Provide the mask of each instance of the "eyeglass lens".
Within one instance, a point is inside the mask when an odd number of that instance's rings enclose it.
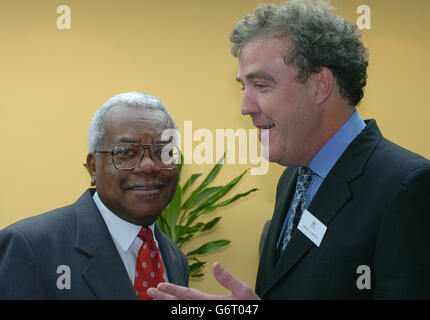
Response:
[[[179,149],[175,146],[170,144],[164,145],[152,145],[151,148],[145,147],[143,145],[123,144],[115,147],[113,154],[113,161],[115,166],[119,169],[131,169],[137,167],[143,158],[145,148],[146,149],[150,149],[150,156],[154,163],[158,168],[167,169],[171,169],[177,166],[180,157],[179,153]]]

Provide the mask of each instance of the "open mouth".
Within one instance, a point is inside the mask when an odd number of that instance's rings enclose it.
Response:
[[[265,130],[269,130],[275,127],[275,124],[270,124],[272,125],[261,126],[257,126],[257,127],[259,131],[259,135],[261,136],[261,133],[265,131]]]
[[[258,138],[261,142],[262,137],[262,133],[265,137],[268,137],[270,133],[270,129],[274,128],[275,126],[275,124],[269,124],[271,125],[257,126],[258,130]]]
[[[275,127],[275,124],[271,124],[273,125],[263,126],[259,127],[260,130],[263,130],[261,129],[265,130],[269,130],[274,127]]]

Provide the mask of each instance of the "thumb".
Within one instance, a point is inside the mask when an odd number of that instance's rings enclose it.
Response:
[[[232,297],[238,299],[246,300],[255,299],[259,299],[259,297],[253,292],[251,288],[241,281],[235,278],[231,273],[226,270],[216,261],[213,266],[213,272],[214,276],[219,283],[224,287],[232,292]]]

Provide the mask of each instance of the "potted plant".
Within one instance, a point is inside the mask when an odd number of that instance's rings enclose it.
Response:
[[[248,171],[246,170],[225,185],[221,186],[210,186],[222,168],[225,155],[218,161],[200,184],[193,191],[191,188],[199,177],[203,174],[200,173],[192,174],[181,187],[180,183],[182,164],[178,165],[178,184],[175,195],[170,203],[162,212],[157,222],[160,227],[177,245],[180,248],[200,234],[210,230],[219,223],[222,217],[215,217],[207,222],[200,221],[204,217],[217,209],[231,204],[257,190],[256,188],[251,189],[243,193],[238,193],[225,200],[225,198]],[[190,278],[194,279],[204,276],[202,269],[206,262],[201,260],[200,256],[226,247],[232,241],[222,239],[207,242],[196,249],[186,253],[190,267]]]

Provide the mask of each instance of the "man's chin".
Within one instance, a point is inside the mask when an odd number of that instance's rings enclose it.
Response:
[[[287,167],[292,166],[296,166],[296,164],[294,164],[294,162],[289,159],[283,158],[285,157],[281,157],[277,156],[279,157],[271,157],[269,161],[270,162],[274,162],[282,166],[286,166]]]
[[[263,153],[264,158],[268,161],[271,162],[277,163],[281,165],[285,165],[285,159],[280,155],[273,152],[269,152],[269,154],[265,154]]]
[[[128,218],[128,222],[138,225],[143,226],[147,226],[153,224],[157,219],[161,213],[160,211],[155,211],[157,212],[134,213],[134,214],[127,217]]]
[[[119,211],[117,215],[122,219],[130,223],[137,225],[145,226],[153,224],[157,219],[161,213],[163,209],[159,206],[152,206],[148,204],[143,205],[140,203],[135,203],[131,202],[126,207],[122,207]]]

